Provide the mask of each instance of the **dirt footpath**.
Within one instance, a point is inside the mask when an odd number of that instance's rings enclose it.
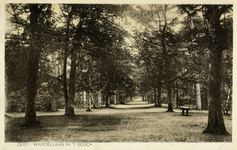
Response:
[[[19,127],[24,121],[24,113],[8,113],[9,117],[5,117],[6,126],[5,127],[5,137],[7,142],[46,141],[60,141],[107,142],[184,142],[232,142],[232,121],[231,116],[224,116],[224,118],[226,129],[231,135],[221,135],[203,134],[202,132],[207,126],[208,112],[200,110],[190,110],[189,116],[182,116],[181,109],[174,109],[174,112],[166,112],[167,108],[167,105],[163,104],[161,108],[155,106],[142,101],[138,98],[124,105],[119,104],[117,105],[111,104],[109,108],[92,109],[92,112],[87,112],[86,109],[75,109],[76,116],[72,117],[66,116],[64,114],[64,109],[60,109],[56,112],[37,112],[37,118],[42,124],[42,128],[35,128],[23,129]]]

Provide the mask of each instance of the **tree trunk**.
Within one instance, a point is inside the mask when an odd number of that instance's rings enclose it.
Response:
[[[86,103],[87,100],[86,99],[86,91],[83,91],[84,103],[85,105]]]
[[[106,99],[106,107],[109,107],[109,92],[107,90]]]
[[[176,106],[178,109],[179,105],[179,91],[178,87],[179,89],[178,82],[176,80],[176,89],[177,87],[176,96]]]
[[[121,103],[124,104],[125,104],[125,101],[124,94],[122,94]]]
[[[69,29],[71,18],[72,16],[70,11],[69,13],[67,23],[66,38],[66,43],[67,41],[64,53],[64,59],[63,74],[63,86],[64,90],[65,106],[65,115],[67,115],[68,109],[67,111],[68,107],[68,103],[69,99],[67,85],[67,60],[69,48],[69,39],[70,41],[69,33]]]
[[[70,78],[69,83],[70,81],[69,88],[69,97],[66,111],[66,115],[70,115],[73,116],[75,115],[74,110],[74,105],[75,89],[75,83],[76,67],[76,55],[74,51],[75,48],[74,47],[71,51],[71,63]]]
[[[67,106],[66,115],[74,116],[75,115],[74,110],[74,105],[75,89],[76,72],[76,66],[77,56],[76,51],[80,46],[81,45],[76,42],[73,43],[73,48],[71,50],[71,63],[70,78],[69,83],[70,81],[69,88],[69,97]],[[77,30],[76,33],[77,40],[79,40],[81,36],[82,23],[84,23],[80,20],[78,24]],[[73,9],[74,8],[72,5],[72,9],[70,13],[69,14],[69,19],[67,23],[68,27],[68,31],[69,31],[70,19],[71,21]],[[68,48],[69,48],[69,43],[68,46],[67,44]],[[68,39],[69,41],[69,38]]]
[[[91,111],[91,103],[92,97],[92,93],[90,91],[88,99],[88,109],[85,111]]]
[[[152,95],[148,94],[148,103],[152,102],[151,101],[151,96]]]
[[[154,88],[154,100],[155,106],[159,105],[157,103],[156,91],[156,88]]]
[[[57,99],[58,97],[55,93],[55,91],[53,91],[52,96],[52,100],[51,111],[53,111],[53,112],[58,110],[57,107]]]
[[[94,97],[93,92],[92,93],[92,100],[93,108],[96,108]]]
[[[221,63],[218,62],[221,62],[221,51],[216,51],[212,50],[211,52],[210,50],[210,59],[209,57],[210,62],[209,83],[209,91],[208,96],[209,106],[208,121],[208,125],[206,129],[204,130],[205,134],[206,132],[218,134],[226,134],[227,132],[225,128],[222,111],[221,106]]]
[[[172,89],[171,84],[172,84],[170,80],[171,80],[170,73],[170,58],[169,54],[165,53],[166,55],[166,65],[165,63],[166,71],[166,80],[167,88],[168,104],[168,108],[167,112],[175,112],[173,111],[172,96]]]
[[[200,84],[198,83],[196,83],[196,91],[197,101],[196,105],[197,103],[197,109],[199,109],[200,111],[201,107],[201,97],[200,88]]]
[[[120,96],[118,92],[115,94],[117,94],[116,97],[115,104],[118,104],[119,102],[119,96]]]
[[[158,98],[157,99],[158,103],[157,107],[161,107],[161,84],[159,80],[158,87]]]
[[[39,39],[38,27],[37,27],[39,15],[40,15],[40,11],[38,8],[38,4],[30,4],[30,13],[31,11],[30,18],[30,27],[32,35],[30,38],[31,38],[31,46],[29,54],[28,66],[27,83],[27,92],[26,103],[25,120],[25,124],[29,126],[35,125],[38,121],[36,119],[35,100],[35,99],[37,92],[37,82],[38,78],[37,76],[39,67],[40,53],[41,49],[39,48],[41,47]]]
[[[167,112],[175,112],[173,111],[172,100],[172,92],[171,83],[169,82],[167,86],[167,90],[168,102],[168,108]]]
[[[98,108],[102,107],[101,106],[101,88],[98,92]]]
[[[232,114],[232,103],[231,105],[232,101],[232,88],[233,87],[229,88],[228,97],[227,103],[228,101],[227,105],[228,103],[228,108],[231,114]]]
[[[172,99],[172,91],[171,82],[170,67],[170,57],[168,52],[167,52],[165,40],[164,41],[165,35],[163,35],[163,39],[162,43],[163,51],[165,52],[163,52],[165,56],[165,61],[166,77],[167,90],[168,102],[168,108],[167,112],[173,112]],[[164,31],[166,27],[165,25],[164,29]],[[166,23],[167,25],[167,22]]]
[[[209,47],[209,90],[208,97],[209,107],[208,120],[208,124],[207,128],[202,132],[206,133],[223,134],[228,134],[225,127],[224,122],[221,105],[221,65],[223,44],[222,33],[222,29],[220,25],[220,17],[222,13],[219,12],[222,10],[220,10],[218,5],[212,5],[208,7],[208,11],[207,13],[208,17],[209,33],[210,40]]]
[[[174,86],[173,91],[172,97],[173,95],[172,101],[173,106],[174,105],[176,100],[175,96],[176,92],[176,88]]]

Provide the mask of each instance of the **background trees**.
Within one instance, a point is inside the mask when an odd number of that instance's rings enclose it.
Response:
[[[183,45],[182,37],[182,33],[174,30],[174,28],[179,22],[177,17],[172,17],[168,16],[168,12],[176,10],[178,8],[176,6],[168,5],[149,5],[144,8],[142,7],[138,7],[138,12],[142,15],[136,15],[138,20],[143,24],[146,28],[143,33],[137,33],[139,46],[144,48],[139,48],[141,52],[140,54],[146,65],[147,70],[147,74],[151,80],[152,86],[155,92],[157,87],[158,91],[158,101],[157,105],[160,106],[161,92],[161,84],[165,87],[167,92],[168,106],[168,111],[173,112],[172,89],[176,80],[184,77],[190,73],[194,67],[189,52]],[[142,46],[141,43],[145,43]],[[134,15],[134,13],[131,14]]]

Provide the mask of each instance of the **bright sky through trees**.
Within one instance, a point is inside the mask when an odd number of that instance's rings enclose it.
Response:
[[[129,15],[124,15],[123,18],[116,18],[115,21],[116,23],[126,30],[127,30],[127,32],[133,36],[134,32],[134,30],[138,30],[141,32],[146,28],[145,26],[138,22],[133,18]],[[171,10],[168,11],[167,16],[168,22],[175,18],[177,18],[177,24],[174,25],[173,28],[174,31],[177,32],[179,31],[181,26],[182,26],[180,22],[184,20],[185,15],[181,15],[177,12],[178,10],[178,8],[174,6]],[[10,16],[13,14],[13,10],[12,12],[11,9],[7,9],[6,18],[6,33],[10,32],[16,34],[19,32],[23,32],[24,31],[20,28],[18,28],[19,30],[20,31],[12,30],[12,25],[10,20]],[[58,16],[62,15],[60,8],[60,4],[52,4],[52,10],[54,13],[54,18],[55,20]],[[141,7],[146,10],[149,10],[151,5],[143,4],[144,5],[138,4],[133,4],[131,5],[134,10],[134,11],[138,11],[138,8],[136,7]],[[60,27],[64,25],[65,19],[63,16],[62,19],[57,21],[56,27]],[[157,28],[157,18],[150,22],[148,23],[155,28]],[[133,42],[132,41],[132,37],[129,38],[126,37],[126,40],[129,46],[131,46]],[[25,15],[20,15],[20,16],[23,20],[27,20],[27,17],[30,17]],[[73,24],[77,24],[78,21],[74,19],[73,22]],[[29,14],[30,13],[26,14],[29,15]]]

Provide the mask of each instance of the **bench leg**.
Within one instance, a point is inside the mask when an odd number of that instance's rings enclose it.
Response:
[[[182,115],[184,115],[184,109],[182,109]]]
[[[188,110],[186,110],[186,116],[188,116]]]

